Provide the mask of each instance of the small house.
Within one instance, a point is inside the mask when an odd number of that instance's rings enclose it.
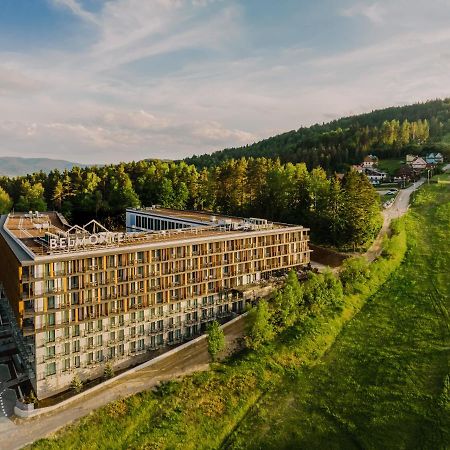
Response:
[[[373,155],[367,155],[364,159],[362,165],[364,168],[377,166],[378,164],[378,157]]]

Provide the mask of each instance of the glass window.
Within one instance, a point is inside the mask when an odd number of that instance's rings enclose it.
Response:
[[[56,373],[56,363],[54,362],[47,364],[46,369],[46,375],[48,376],[57,374]]]
[[[55,331],[53,330],[51,330],[46,333],[46,341],[49,342],[55,342]]]
[[[55,297],[53,296],[49,296],[51,297],[48,297],[47,301],[47,305],[48,309],[54,309],[55,307]]]

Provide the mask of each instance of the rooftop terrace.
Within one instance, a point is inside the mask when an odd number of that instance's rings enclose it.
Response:
[[[181,240],[215,236],[232,235],[254,231],[261,231],[286,228],[293,225],[270,223],[255,223],[255,219],[242,219],[223,216],[215,216],[213,221],[210,214],[199,213],[188,211],[179,211],[160,208],[151,210],[153,214],[158,214],[174,217],[192,218],[198,221],[201,217],[205,222],[205,226],[170,230],[126,233],[117,233],[108,231],[101,225],[93,221],[83,227],[69,225],[63,216],[55,212],[37,213],[12,213],[7,216],[0,225],[2,235],[7,235],[8,240],[15,254],[23,256],[24,250],[30,257],[62,254],[124,247],[163,242],[176,242]],[[16,248],[12,247],[13,240]]]

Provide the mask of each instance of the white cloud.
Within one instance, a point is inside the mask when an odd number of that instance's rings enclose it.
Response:
[[[96,19],[95,15],[87,11],[79,4],[77,0],[50,0],[55,6],[64,7],[70,10],[73,14],[86,21],[94,24],[98,23]]]
[[[361,31],[360,22],[344,20],[341,15],[367,18],[378,24],[366,35],[358,34],[352,43],[324,49],[312,39],[298,40],[287,45],[259,45],[246,23],[249,19],[236,1],[170,0],[109,0],[95,13],[83,9],[81,0],[51,0],[84,21],[83,30],[92,30],[83,45],[66,51],[43,48],[37,51],[7,52],[4,46],[0,48],[0,154],[18,153],[22,156],[44,156],[99,163],[153,157],[175,158],[251,143],[261,138],[309,124],[379,107],[448,95],[450,34],[447,23],[450,18],[450,8],[438,0],[439,6],[423,5],[417,0],[395,0],[348,7],[345,11],[335,11],[333,19]]]
[[[360,16],[364,17],[374,24],[381,24],[384,20],[386,13],[386,9],[378,2],[373,3],[369,4],[365,4],[361,2],[357,3],[352,6],[341,11],[342,16],[349,17],[356,17]]]

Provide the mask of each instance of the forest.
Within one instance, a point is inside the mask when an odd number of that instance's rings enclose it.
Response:
[[[212,211],[225,214],[266,218],[270,220],[299,224],[310,227],[312,240],[316,243],[351,249],[363,247],[375,236],[381,224],[379,197],[365,177],[349,170],[351,164],[360,163],[365,155],[372,153],[381,158],[399,158],[408,153],[424,153],[428,151],[439,151],[450,157],[450,98],[406,106],[394,107],[302,128],[279,135],[245,147],[225,150],[180,161],[147,160],[103,166],[77,167],[62,171],[40,172],[16,178],[0,177],[0,214],[13,208],[17,211],[42,210],[48,209],[60,211],[73,223],[83,224],[95,217],[112,230],[124,225],[124,212],[127,207],[148,206],[155,204],[165,207]],[[337,172],[345,173],[344,178],[336,176]]]
[[[450,98],[405,106],[387,108],[356,116],[347,117],[324,124],[317,124],[310,127],[304,127],[278,135],[244,147],[227,149],[208,154],[186,158],[186,162],[200,168],[213,166],[227,159],[238,159],[243,156],[254,157],[280,158],[281,162],[305,162],[309,170],[319,166],[329,173],[346,171],[350,165],[360,163],[366,154],[371,153],[382,159],[398,158],[410,153],[419,153],[439,151],[450,157],[450,148],[442,142],[446,135],[450,133]]]
[[[83,224],[96,217],[112,230],[124,225],[124,211],[128,207],[159,205],[165,207],[213,211],[225,214],[266,218],[275,221],[300,224],[312,228],[311,235],[315,242],[351,249],[363,246],[375,236],[381,224],[380,205],[379,197],[365,176],[351,170],[341,179],[334,175],[330,176],[320,167],[309,171],[304,163],[281,163],[278,159],[252,158],[226,160],[216,166],[200,170],[184,162],[143,161],[98,167],[75,168],[61,172],[55,169],[48,174],[41,172],[16,178],[0,177],[0,212],[6,212],[13,208],[17,211],[52,210],[60,211],[73,223]]]

